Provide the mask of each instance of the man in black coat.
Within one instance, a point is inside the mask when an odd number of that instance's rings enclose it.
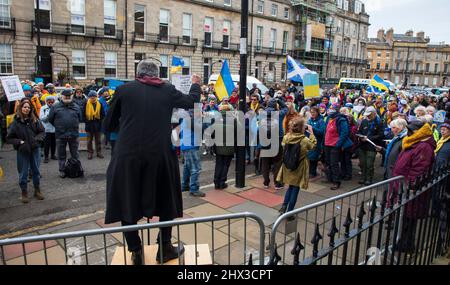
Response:
[[[124,225],[134,225],[143,217],[151,218],[158,215],[160,221],[169,221],[183,216],[181,188],[178,159],[171,140],[172,127],[171,122],[172,113],[174,108],[190,109],[194,107],[194,103],[199,103],[201,94],[200,77],[193,75],[192,80],[192,86],[189,95],[185,95],[175,89],[173,85],[163,82],[159,77],[159,69],[157,65],[148,60],[144,60],[138,66],[137,72],[138,78],[134,81],[118,87],[116,91],[104,123],[105,129],[109,132],[119,130],[115,151],[110,163],[107,173],[107,204],[105,224],[120,222]],[[174,248],[171,243],[171,227],[161,229],[161,237],[162,241],[158,241],[163,253],[163,259],[158,253],[157,260],[160,264],[176,258],[184,252],[184,247]],[[133,264],[142,264],[142,250],[140,238],[137,231],[125,234],[129,250],[132,254]]]
[[[79,106],[73,102],[73,92],[70,88],[62,91],[61,96],[61,102],[53,106],[48,116],[48,120],[55,128],[55,133],[57,145],[57,149],[59,164],[60,177],[65,179],[66,175],[64,171],[66,162],[66,148],[68,144],[69,147],[71,158],[78,160],[79,156],[78,147],[79,149],[79,125],[82,120],[82,115]]]

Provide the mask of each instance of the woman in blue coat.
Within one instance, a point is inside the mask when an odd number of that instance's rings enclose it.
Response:
[[[315,107],[311,107],[311,118],[308,122],[309,125],[311,125],[315,136],[317,140],[317,147],[313,150],[308,153],[308,158],[310,161],[310,177],[317,177],[317,167],[321,157],[323,146],[325,134],[326,126],[324,121],[320,113],[319,108]]]

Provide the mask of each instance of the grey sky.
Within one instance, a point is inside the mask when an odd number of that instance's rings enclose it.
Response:
[[[432,43],[443,42],[450,43],[450,0],[362,0],[366,5],[366,10],[370,16],[370,20],[371,26],[369,30],[369,37],[376,37],[377,31],[381,28],[388,29],[392,27],[395,33],[404,33],[411,28],[415,33],[419,31],[424,31],[430,38]]]

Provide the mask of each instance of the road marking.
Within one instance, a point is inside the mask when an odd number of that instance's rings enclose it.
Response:
[[[99,214],[103,214],[106,212],[102,210],[91,214],[86,214],[75,217],[62,220],[53,222],[45,225],[34,227],[11,233],[6,234],[4,235],[0,235],[0,240],[2,239],[6,239],[24,235],[30,233],[35,232],[57,226],[80,220],[86,219]]]

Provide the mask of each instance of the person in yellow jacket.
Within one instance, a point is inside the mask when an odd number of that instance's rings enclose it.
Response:
[[[52,96],[56,98],[58,98],[55,88],[55,86],[51,83],[50,83],[46,85],[46,92],[42,92],[41,101],[42,103],[43,101],[45,105],[46,100],[45,102],[47,96]]]

